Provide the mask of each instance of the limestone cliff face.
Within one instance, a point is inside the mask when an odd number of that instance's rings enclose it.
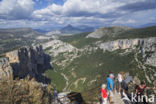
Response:
[[[60,54],[60,53],[71,52],[75,52],[79,50],[75,47],[67,43],[61,42],[63,41],[57,40],[56,39],[51,41],[50,41],[44,44],[43,45],[43,49],[45,49],[45,50],[49,48],[51,48],[47,51],[51,53],[52,53],[52,54],[54,57]]]
[[[151,66],[156,66],[156,38],[154,37],[150,37],[152,38],[133,39],[121,39],[113,41],[107,42],[101,43],[103,42],[98,42],[96,43],[99,48],[102,49],[104,50],[102,51],[114,51],[118,49],[126,49],[124,50],[130,49],[128,50],[136,49],[138,47],[140,51],[141,55],[142,53],[143,58],[145,58],[146,62],[146,64],[153,65]]]
[[[6,56],[8,60],[6,64],[7,65],[9,63],[12,68],[13,69],[9,69],[13,72],[13,76],[16,77],[23,78],[27,76],[28,74],[30,77],[34,77],[37,81],[45,82],[45,83],[49,80],[41,74],[44,73],[46,69],[51,68],[50,64],[49,61],[50,63],[50,58],[43,52],[42,47],[43,46],[37,46],[35,47],[24,47],[14,51],[6,53]],[[0,67],[2,67],[2,65],[0,64]],[[7,69],[5,69],[6,71],[7,73]],[[3,63],[1,61],[0,63]],[[3,62],[5,64],[4,61]]]
[[[141,39],[137,38],[139,39],[121,39],[113,41],[103,43],[99,42],[97,42],[97,45],[102,49],[105,51],[107,50],[108,51],[113,51],[119,49],[132,49],[136,47],[137,46],[142,46],[147,47],[150,43],[153,44],[156,42],[156,38],[149,38]]]
[[[13,71],[11,65],[10,67],[9,59],[7,58],[1,58],[0,61],[0,79],[9,78],[9,76],[11,76]]]

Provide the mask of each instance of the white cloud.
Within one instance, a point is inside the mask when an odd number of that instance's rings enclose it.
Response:
[[[54,4],[50,5],[47,7],[43,9],[34,11],[34,15],[48,15],[52,16],[56,15],[67,16],[74,16],[72,17],[79,16],[89,16],[95,14],[103,15],[109,13],[113,12],[124,13],[124,11],[117,11],[116,9],[127,4],[132,3],[143,1],[146,1],[144,0],[132,0],[126,1],[128,0],[65,0],[67,1],[63,4],[65,5],[58,5]]]
[[[117,25],[121,24],[119,25],[123,24],[121,25],[128,24],[135,24],[137,22],[135,20],[126,18],[126,19],[122,17],[120,18],[119,18],[112,22],[114,23],[111,24]]]
[[[33,7],[34,3],[32,0],[2,0],[0,3],[0,17],[2,18],[6,18],[17,19],[26,18],[30,17],[33,11]]]
[[[85,25],[96,26],[115,25],[136,24],[140,23],[138,21],[144,22],[145,18],[142,16],[147,16],[151,15],[151,18],[154,17],[155,19],[156,15],[154,16],[152,13],[154,13],[152,9],[151,12],[142,12],[138,11],[133,13],[134,12],[127,11],[119,8],[128,4],[132,4],[137,2],[146,1],[148,0],[64,0],[64,4],[63,5],[51,4],[46,7],[42,9],[36,10],[33,9],[34,4],[33,0],[2,0],[0,3],[0,19],[4,19],[0,21],[0,27],[3,27],[4,24],[7,27],[13,26],[13,28],[16,23],[18,26],[31,27],[47,26],[58,26],[70,24],[75,25]],[[50,4],[54,0],[46,0],[44,1],[49,1]],[[41,2],[41,0],[34,0],[37,2]],[[152,21],[153,19],[149,19]],[[150,20],[146,20],[147,22]]]
[[[131,19],[130,18],[127,22],[127,23],[132,24],[136,23],[136,21]]]
[[[123,21],[124,16],[128,14],[130,12],[122,10],[119,10],[117,9],[127,4],[144,1],[146,0],[131,0],[127,1],[123,0],[66,0],[66,2],[62,5],[52,4],[47,7],[43,9],[37,10],[33,12],[33,17],[43,20],[55,21],[56,23],[61,24],[76,24],[74,25],[83,24],[95,25],[99,24],[100,25],[105,23],[106,24],[111,24],[109,25],[116,24],[135,24],[136,21],[130,18],[129,18],[125,21]],[[123,19],[120,19],[121,18]]]
[[[107,19],[109,22],[110,18],[104,19],[106,18],[100,17],[100,16],[111,12],[117,12],[115,9],[125,4],[124,2],[114,2],[114,0],[65,0],[67,1],[63,4],[65,5],[60,5],[52,4],[47,7],[43,9],[37,10],[33,12],[33,17],[38,19],[41,20],[55,21],[58,24],[65,24],[63,25],[71,24],[78,25],[82,24],[93,25],[93,24],[95,25],[99,24],[97,25],[104,24],[101,22],[105,22],[106,25],[107,21],[106,23]],[[97,13],[99,16],[96,16]],[[112,15],[114,14],[109,14]]]
[[[114,0],[67,0],[62,6],[54,4],[50,5],[46,8],[39,10],[34,11],[34,14],[37,15],[52,15],[50,16],[57,15],[61,15],[65,16],[69,15],[73,16],[76,15],[81,16],[81,12],[82,14],[83,12],[87,14],[88,13],[98,13],[103,14],[109,12],[114,11],[114,9],[124,4],[125,3],[119,2],[111,2]]]

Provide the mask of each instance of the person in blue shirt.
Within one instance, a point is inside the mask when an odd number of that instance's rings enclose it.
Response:
[[[107,76],[107,87],[109,99],[110,104],[111,103],[113,103],[112,100],[113,96],[114,96],[113,92],[114,88],[114,80],[113,82],[114,75],[112,74],[110,74],[108,78]]]

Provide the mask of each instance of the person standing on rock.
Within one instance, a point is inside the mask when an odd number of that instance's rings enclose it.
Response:
[[[145,89],[147,89],[156,90],[156,88],[154,87],[147,87],[145,83],[143,82],[141,82],[139,86],[138,84],[135,88],[136,90],[136,92],[135,92],[137,96],[137,100],[139,101],[136,102],[141,102],[139,100],[140,97],[141,98],[143,99],[143,102],[142,100],[143,104],[148,104],[146,100],[147,100],[145,96]],[[138,104],[139,103],[137,103],[137,104]]]
[[[55,89],[53,92],[53,97],[52,95],[53,101],[51,104],[59,103],[58,102],[58,93]]]
[[[120,72],[117,77],[117,84],[118,92],[120,95],[121,88],[121,84],[123,80],[123,72]]]
[[[102,104],[107,104],[107,96],[106,85],[104,84],[102,84],[101,93],[102,100]]]
[[[108,75],[107,76],[107,77],[111,76],[109,75],[112,74],[114,78],[115,78],[115,77],[112,71],[110,70]]]
[[[112,100],[112,99],[114,95],[113,93],[114,89],[114,80],[113,82],[114,75],[112,74],[110,74],[108,78],[107,76],[107,87],[109,99],[110,104],[114,103]]]

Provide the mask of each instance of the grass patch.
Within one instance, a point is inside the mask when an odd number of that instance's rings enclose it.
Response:
[[[65,86],[66,82],[64,78],[61,74],[62,73],[56,72],[53,70],[47,70],[45,73],[47,77],[51,79],[51,84],[53,88],[61,92],[62,90]]]
[[[142,28],[129,30],[122,33],[117,36],[116,39],[120,39],[119,38],[121,39],[130,38],[145,38],[152,37],[156,37],[156,26],[151,26],[153,27]]]

